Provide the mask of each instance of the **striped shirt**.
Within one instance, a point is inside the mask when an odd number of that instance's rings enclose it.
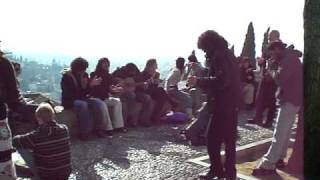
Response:
[[[65,125],[54,122],[50,122],[40,126],[36,131],[31,132],[24,135],[20,135],[13,138],[13,146],[17,148],[29,149],[33,151],[34,162],[37,169],[38,175],[43,179],[51,177],[64,176],[68,176],[71,172],[71,161],[70,140],[69,136],[68,129]]]

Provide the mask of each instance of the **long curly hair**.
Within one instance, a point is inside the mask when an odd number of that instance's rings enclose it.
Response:
[[[71,70],[73,73],[77,73],[81,71],[83,71],[87,69],[89,65],[87,60],[81,57],[78,57],[76,58],[71,62],[70,67],[71,65]]]
[[[207,30],[199,36],[197,45],[200,50],[201,48],[204,52],[209,53],[213,53],[217,51],[218,50],[223,50],[228,49],[228,42],[220,35],[215,31],[213,30]]]
[[[102,62],[103,64],[104,62],[108,64],[108,66],[110,66],[110,62],[108,58],[104,57],[100,58],[96,66],[95,71],[95,72],[99,72],[104,71],[101,66],[102,66]],[[109,72],[109,68],[108,67],[107,72]]]

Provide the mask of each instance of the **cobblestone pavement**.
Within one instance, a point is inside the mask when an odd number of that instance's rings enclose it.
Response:
[[[192,146],[178,138],[179,130],[185,125],[179,124],[179,125],[166,124],[162,125],[147,128],[142,128],[129,129],[129,132],[125,134],[115,134],[112,139],[93,139],[87,142],[83,142],[76,140],[72,140],[72,161],[73,171],[69,179],[72,180],[103,180],[107,179],[124,180],[142,180],[146,179],[150,180],[167,179],[195,179],[200,172],[204,172],[207,168],[196,164],[187,162],[188,159],[196,158],[202,156],[207,155],[205,146],[196,147]],[[272,137],[272,130],[262,128],[256,125],[250,125],[245,123],[247,118],[253,115],[253,111],[242,111],[239,117],[239,132],[240,138],[237,143],[238,146],[261,140],[267,138]]]

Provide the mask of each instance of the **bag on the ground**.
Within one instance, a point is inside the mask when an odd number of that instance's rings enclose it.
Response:
[[[173,123],[184,123],[188,121],[189,119],[188,115],[184,114],[186,113],[178,112],[171,112],[167,114],[161,118],[164,122]]]

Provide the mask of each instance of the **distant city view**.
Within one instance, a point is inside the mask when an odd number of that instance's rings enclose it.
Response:
[[[14,52],[10,52],[7,56],[11,61],[19,63],[21,66],[22,71],[18,78],[21,90],[25,93],[41,93],[51,98],[56,101],[60,101],[61,91],[60,83],[61,77],[61,72],[64,68],[68,68],[73,57],[62,57],[59,59],[40,58],[42,57],[40,56],[36,59],[32,57],[17,56]],[[175,58],[171,59],[158,59],[158,68],[161,74],[161,78],[163,80],[173,66]],[[110,59],[111,63],[110,72],[112,72],[117,68],[123,66],[129,62],[133,62],[142,70],[143,70],[146,60],[114,60]],[[89,60],[89,67],[87,71],[89,73],[93,71],[99,58],[96,58],[96,60]],[[70,58],[69,60],[66,58]]]

